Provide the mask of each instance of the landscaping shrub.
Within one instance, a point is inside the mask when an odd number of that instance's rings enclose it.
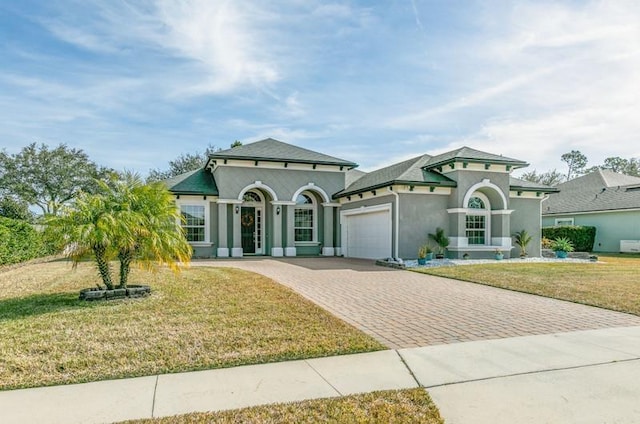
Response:
[[[561,238],[566,238],[570,240],[576,251],[589,252],[593,250],[596,232],[596,227],[590,226],[555,226],[553,227],[546,227],[542,228],[542,234],[544,238],[555,240]]]
[[[27,222],[8,218],[0,217],[0,265],[4,265],[18,263],[51,253],[51,248],[48,244],[44,242],[42,234],[36,230]]]

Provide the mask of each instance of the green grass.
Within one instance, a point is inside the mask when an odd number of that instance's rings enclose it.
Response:
[[[74,271],[66,260],[0,270],[0,390],[72,383],[185,371],[379,350],[384,348],[381,344],[286,288],[260,275],[235,269],[215,268],[191,268],[177,275],[165,270],[153,274],[136,270],[132,272],[131,284],[150,284],[153,291],[151,296],[143,299],[89,302],[77,300],[79,289],[95,286],[99,281],[93,264],[83,263]]]
[[[416,271],[434,275],[472,282],[586,304],[633,314],[640,315],[640,255],[600,255],[598,263],[552,262],[543,263],[515,262],[435,268],[424,268]]]
[[[196,424],[211,423],[224,424],[243,423],[247,424],[304,423],[324,423],[359,424],[369,423],[392,424],[440,424],[444,423],[436,407],[425,390],[421,389],[387,391],[333,398],[263,406],[211,413],[196,413],[164,418],[130,421],[126,423],[149,424]]]

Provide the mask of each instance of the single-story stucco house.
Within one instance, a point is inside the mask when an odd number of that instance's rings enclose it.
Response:
[[[542,213],[544,226],[570,225],[591,226],[596,227],[596,237],[593,251],[599,252],[616,252],[620,251],[633,252],[640,252],[640,178],[621,174],[606,170],[596,170],[596,171],[558,185],[559,192],[551,195],[543,203]]]
[[[197,257],[241,257],[247,255],[294,256],[305,255],[342,256],[360,258],[415,258],[419,247],[428,241],[427,235],[441,226],[451,241],[447,254],[453,258],[467,256],[473,258],[493,257],[495,249],[501,249],[508,258],[512,250],[512,233],[524,229],[535,237],[528,249],[531,255],[540,256],[541,201],[555,189],[516,179],[509,174],[514,170],[528,165],[522,161],[465,147],[436,156],[423,155],[368,173],[358,172],[356,163],[298,147],[271,138],[211,154],[204,168],[172,178],[166,182],[183,214],[186,233]]]

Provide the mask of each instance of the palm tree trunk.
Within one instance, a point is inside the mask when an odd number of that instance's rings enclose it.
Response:
[[[109,264],[109,263],[106,257],[106,248],[103,246],[97,245],[93,247],[94,253],[99,273],[105,286],[110,290],[112,290],[113,286]]]
[[[132,252],[129,250],[124,251],[120,251],[118,256],[120,263],[120,282],[118,288],[127,288],[128,277],[130,270],[130,266],[133,256]]]

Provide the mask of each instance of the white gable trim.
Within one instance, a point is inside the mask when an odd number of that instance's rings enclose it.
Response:
[[[299,188],[293,195],[291,201],[295,202],[300,194],[305,191],[311,191],[319,193],[322,197],[324,203],[331,203],[331,199],[328,195],[322,188],[315,185],[315,184],[311,182],[305,186]]]
[[[273,189],[259,181],[255,181],[255,183],[247,185],[246,187],[242,189],[238,197],[238,200],[242,201],[245,194],[248,191],[255,188],[261,189],[267,191],[271,196],[273,201],[278,201],[278,198],[276,193]]]
[[[467,205],[470,199],[478,189],[483,188],[490,188],[498,193],[502,201],[502,207],[499,209],[507,209],[507,200],[504,194],[500,188],[495,184],[491,183],[489,179],[485,179],[481,182],[476,184],[469,188],[465,195],[463,202],[463,206]]]

